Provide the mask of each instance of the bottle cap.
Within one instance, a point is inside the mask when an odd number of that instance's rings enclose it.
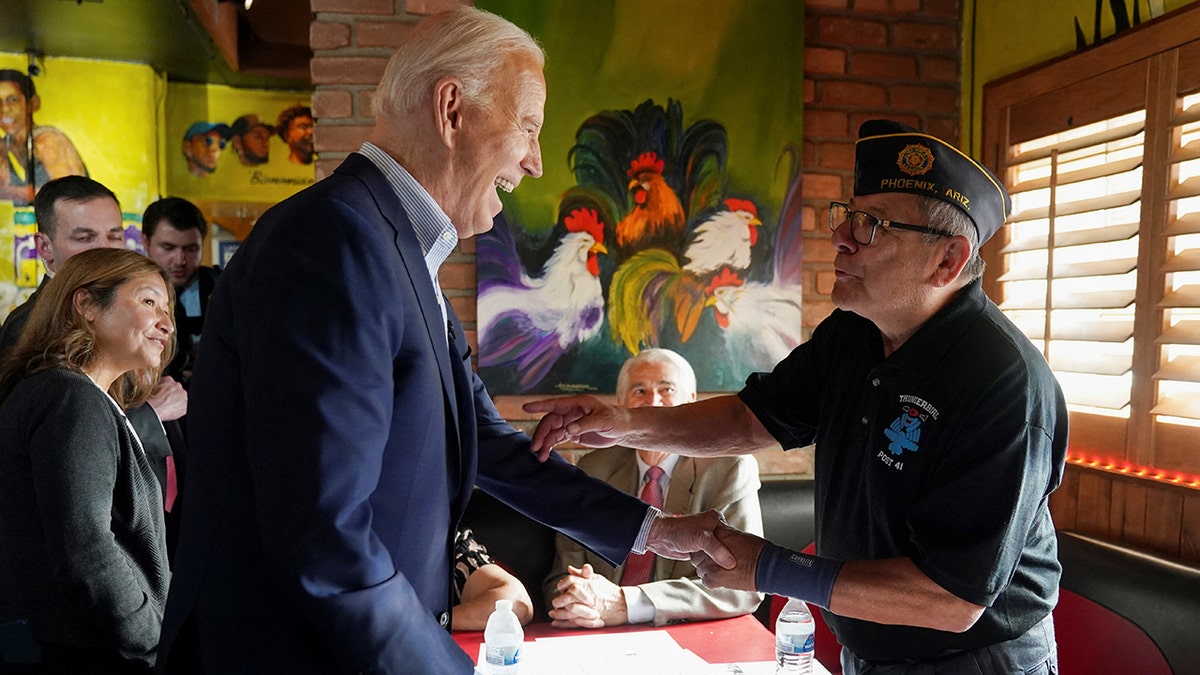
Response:
[[[496,601],[495,606],[496,611],[506,612],[512,610],[512,600],[508,599],[500,599]]]

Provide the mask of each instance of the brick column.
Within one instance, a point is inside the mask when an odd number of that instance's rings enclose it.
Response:
[[[960,64],[960,10],[958,0],[806,0],[804,147],[805,249],[804,321],[807,334],[834,309],[829,297],[833,282],[833,251],[827,225],[828,201],[848,199],[853,189],[854,145],[860,123],[871,118],[892,118],[955,143],[959,140]]]
[[[314,53],[310,68],[314,87],[312,106],[316,118],[315,145],[320,157],[316,163],[317,180],[326,176],[367,139],[374,125],[372,98],[390,56],[412,27],[426,16],[462,4],[473,4],[468,0],[310,0],[315,17],[310,27],[310,44]],[[441,283],[457,313],[466,326],[468,340],[475,346],[475,261],[473,240],[463,242],[442,268]]]

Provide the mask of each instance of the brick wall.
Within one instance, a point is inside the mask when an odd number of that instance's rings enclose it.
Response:
[[[804,144],[805,247],[804,318],[807,333],[834,309],[828,297],[833,283],[832,263],[835,255],[826,226],[828,201],[848,197],[852,188],[854,142],[860,122],[877,116],[904,122],[956,143],[959,137],[960,55],[960,8],[958,0],[807,0],[806,20]],[[369,102],[391,52],[409,28],[424,16],[471,0],[311,0],[315,19],[310,30],[316,127],[317,179],[324,177],[366,139],[374,123]],[[441,283],[475,345],[475,261],[473,240],[465,240],[441,271]],[[778,450],[757,455],[764,475],[803,475],[811,472],[810,451],[784,453]],[[534,424],[520,409],[522,397],[497,397],[498,409],[517,426],[528,429]]]

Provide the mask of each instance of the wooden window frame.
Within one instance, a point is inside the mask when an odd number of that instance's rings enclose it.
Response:
[[[1153,376],[1158,369],[1161,351],[1155,341],[1164,329],[1164,311],[1158,304],[1164,298],[1170,175],[1171,126],[1179,93],[1200,88],[1200,2],[1170,12],[1091,49],[1058,58],[984,85],[982,160],[1003,179],[1007,170],[1006,150],[1016,143],[1100,121],[1144,107],[1147,114],[1140,219],[1131,397],[1128,419],[1071,412],[1071,451],[1105,458],[1119,465],[1154,468],[1200,475],[1200,429],[1157,422],[1149,411],[1155,404],[1156,388]],[[984,289],[999,303],[1002,299],[999,279],[1005,263],[1001,251],[1009,241],[1005,228],[981,251],[989,266]]]

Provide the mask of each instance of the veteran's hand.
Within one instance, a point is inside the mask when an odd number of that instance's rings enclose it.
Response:
[[[652,523],[647,542],[647,548],[658,556],[678,560],[689,560],[694,552],[702,552],[719,566],[730,568],[734,567],[735,561],[732,553],[714,536],[714,530],[726,524],[723,517],[717,510],[710,510],[702,513],[686,516],[673,516],[661,515]]]
[[[758,559],[767,542],[763,538],[722,524],[715,532],[715,536],[731,553],[737,564],[731,567],[720,564],[709,556],[702,552],[693,553],[691,559],[703,584],[710,588],[728,588],[736,590],[757,591],[756,574]]]
[[[531,449],[538,457],[539,461],[545,461],[554,447],[564,442],[571,441],[590,447],[609,447],[620,442],[628,428],[628,417],[624,409],[608,405],[593,396],[582,395],[552,399],[547,399],[529,402],[523,405],[523,411],[530,413],[545,413],[532,434]]]
[[[590,564],[585,564],[582,569],[568,566],[568,574],[555,585],[558,595],[552,599],[549,614],[553,621],[551,625],[561,628],[598,628],[606,626],[622,625],[628,623],[628,610],[624,594],[620,587],[594,571]]]

